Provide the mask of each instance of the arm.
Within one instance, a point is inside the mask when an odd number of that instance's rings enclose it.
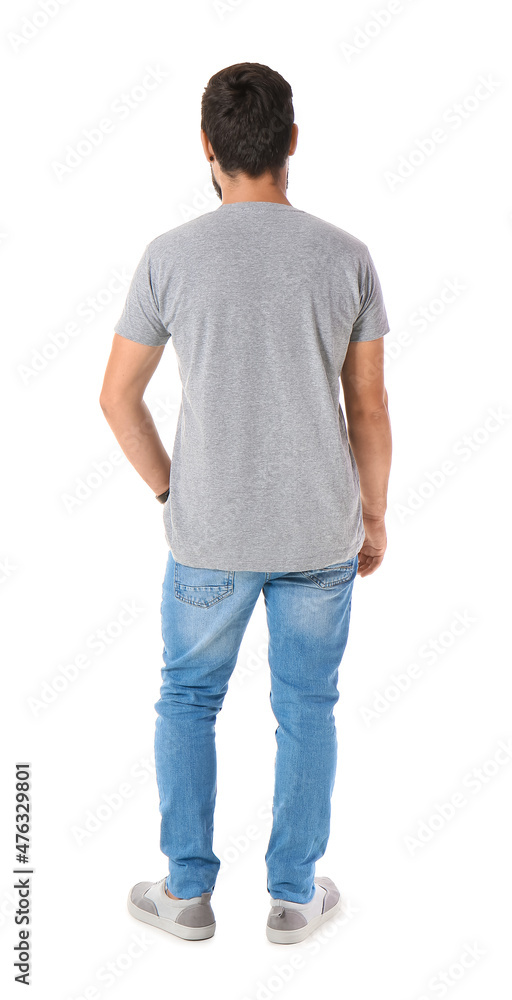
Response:
[[[384,520],[387,503],[387,492],[392,450],[391,430],[388,409],[388,398],[384,383],[384,360],[383,337],[367,341],[356,341],[349,343],[341,375],[341,381],[344,394],[348,439],[357,464],[360,479],[361,499],[366,537],[359,555],[359,571],[362,577],[373,572],[381,564],[387,544]]]
[[[171,461],[159,436],[151,414],[143,399],[144,392],[162,356],[164,346],[151,346],[130,340],[115,333],[99,400],[103,412],[124,454],[155,495],[161,495],[169,486]]]

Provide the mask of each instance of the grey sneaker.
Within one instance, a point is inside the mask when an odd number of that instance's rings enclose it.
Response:
[[[314,881],[317,888],[313,900],[306,904],[298,904],[288,901],[271,897],[273,904],[268,918],[266,932],[268,940],[274,943],[285,944],[293,944],[303,940],[312,933],[323,923],[339,911],[341,905],[340,894],[335,884],[329,877],[315,877]]]
[[[166,876],[157,883],[138,882],[130,891],[127,902],[128,910],[135,918],[160,928],[181,938],[191,940],[198,940],[212,937],[216,926],[214,914],[210,904],[211,892],[206,892],[189,900],[174,900],[168,896],[165,890]]]

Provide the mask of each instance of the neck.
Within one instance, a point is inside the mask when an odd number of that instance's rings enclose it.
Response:
[[[290,205],[285,193],[285,189],[275,185],[251,183],[246,183],[231,188],[224,186],[222,193],[222,204],[226,204],[245,201],[254,202],[272,202],[286,205]]]

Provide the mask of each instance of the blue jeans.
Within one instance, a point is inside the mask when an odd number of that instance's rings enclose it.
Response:
[[[268,655],[271,682],[270,701],[277,724],[272,828],[266,856],[267,889],[271,896],[307,904],[314,895],[315,862],[325,854],[330,830],[331,800],[335,778],[338,747],[333,709],[338,700],[338,669],[347,643],[353,584],[357,573],[358,557],[317,569],[285,573],[193,568],[177,562],[169,551],[163,586],[161,608],[164,665],[159,699],[156,703],[155,759],[161,818],[160,850],[170,859],[166,886],[175,897],[190,898],[213,890],[221,861],[212,850],[214,814],[217,784],[215,725],[237,658],[241,641],[262,588],[269,635]]]

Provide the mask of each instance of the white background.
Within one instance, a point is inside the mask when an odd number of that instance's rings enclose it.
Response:
[[[510,252],[512,237],[510,118],[510,13],[506,3],[421,0],[388,4],[243,0],[222,4],[69,0],[44,22],[40,3],[6,0],[1,15],[3,138],[0,260],[3,276],[1,607],[3,616],[2,797],[0,900],[1,985],[4,997],[20,994],[13,980],[14,764],[32,762],[32,994],[36,998],[171,996],[247,1000],[318,995],[397,999],[510,997],[512,740],[510,658]],[[213,72],[238,61],[258,61],[278,70],[291,83],[300,141],[290,164],[288,198],[293,205],[338,225],[367,243],[378,269],[391,328],[385,339],[393,451],[387,518],[388,550],[379,571],[355,582],[349,641],[340,671],[339,756],[329,847],[316,872],[334,878],[343,894],[345,918],[303,943],[286,949],[267,942],[266,851],[275,749],[262,596],[251,619],[217,726],[219,776],[214,849],[225,862],[213,895],[217,932],[209,942],[184,942],[132,919],[125,905],[132,884],[164,877],[156,784],[152,768],[154,724],[162,661],[159,608],[167,552],[160,506],[120,452],[97,401],[125,291],[106,293],[115,270],[130,276],[150,239],[219,204],[199,139],[201,94]],[[170,455],[182,388],[171,340],[145,396]],[[55,165],[107,116],[116,125],[60,179]],[[114,102],[141,85],[149,67],[164,77],[124,118],[112,111]],[[124,602],[139,608],[130,626],[115,627]],[[421,156],[417,149],[440,127],[446,139]],[[72,322],[80,329],[68,342],[57,336]],[[91,322],[82,313],[89,296],[97,303]],[[108,640],[94,652],[90,641],[103,629]],[[78,503],[81,480],[95,484]],[[89,658],[81,670],[69,668],[82,653]],[[467,624],[452,632],[457,613]]]

